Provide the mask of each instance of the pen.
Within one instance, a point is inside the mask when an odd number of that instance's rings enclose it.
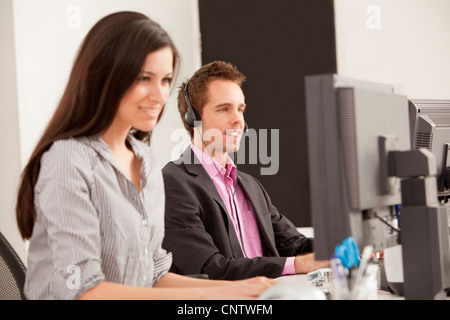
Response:
[[[361,256],[361,259],[359,267],[357,270],[357,272],[352,293],[351,298],[356,299],[360,298],[361,296],[361,292],[365,289],[364,286],[367,279],[366,275],[367,271],[367,268],[371,258],[371,256],[373,252],[373,246],[369,245],[365,247]]]
[[[348,288],[347,281],[344,268],[342,264],[341,259],[339,258],[334,254],[332,254],[330,262],[333,271],[334,279],[334,288],[335,290],[334,295],[334,299],[338,300],[345,299],[348,297]]]

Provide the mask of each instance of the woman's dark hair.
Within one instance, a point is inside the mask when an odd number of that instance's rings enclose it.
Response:
[[[179,57],[176,47],[168,34],[161,26],[144,15],[136,12],[118,12],[106,16],[96,23],[88,33],[81,45],[75,61],[65,90],[54,114],[32,154],[28,163],[22,173],[18,194],[16,209],[16,216],[19,230],[23,238],[28,240],[31,236],[36,215],[34,204],[34,187],[37,181],[40,169],[40,161],[44,152],[48,150],[55,141],[70,137],[87,136],[101,133],[110,126],[116,113],[122,97],[136,80],[148,54],[166,47],[171,47],[173,54],[173,67],[176,75],[179,64]],[[134,130],[133,134],[137,139],[149,143],[150,133]]]

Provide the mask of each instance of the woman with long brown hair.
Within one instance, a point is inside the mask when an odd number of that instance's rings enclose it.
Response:
[[[23,172],[20,184],[16,211],[18,226],[23,238],[30,239],[25,294],[28,299],[122,299],[126,298],[137,299],[227,299],[254,298],[274,282],[265,277],[236,282],[196,279],[168,273],[173,257],[161,247],[164,231],[164,189],[160,166],[148,145],[151,132],[160,119],[180,62],[177,50],[168,34],[156,23],[143,14],[132,12],[119,12],[107,16],[94,25],[85,38],[80,48],[62,98],[53,116]]]

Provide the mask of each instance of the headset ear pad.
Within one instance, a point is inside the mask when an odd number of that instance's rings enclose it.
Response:
[[[196,126],[196,122],[201,121],[200,117],[198,113],[192,106],[189,98],[188,91],[189,81],[187,81],[187,82],[184,89],[184,93],[185,99],[188,109],[186,113],[185,114],[185,120],[187,124],[191,127],[195,127],[198,126],[198,122]]]
[[[197,111],[193,109],[191,105],[188,102],[188,109],[186,113],[185,114],[185,120],[187,124],[191,127],[195,127],[199,125],[198,124],[194,123],[200,121],[200,117],[198,115]]]

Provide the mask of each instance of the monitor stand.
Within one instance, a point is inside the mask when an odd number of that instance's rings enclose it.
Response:
[[[389,175],[401,176],[402,204],[400,219],[401,239],[403,256],[404,290],[405,299],[420,300],[446,299],[446,292],[450,287],[450,244],[447,213],[447,207],[438,203],[436,183],[436,168],[434,155],[425,149],[418,150],[389,152]]]

